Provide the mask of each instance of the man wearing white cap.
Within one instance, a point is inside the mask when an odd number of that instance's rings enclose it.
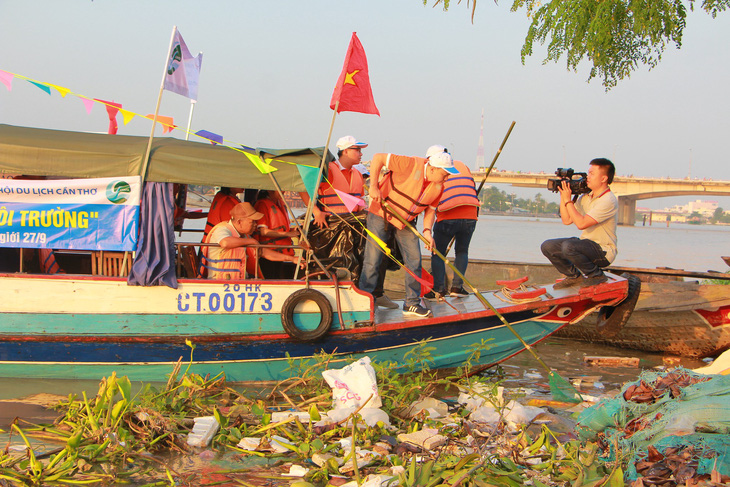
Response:
[[[480,204],[475,187],[475,182],[468,167],[460,161],[454,161],[454,165],[460,174],[448,177],[444,185],[443,193],[437,208],[437,218],[434,227],[434,237],[436,250],[445,256],[452,241],[455,245],[455,254],[454,265],[462,275],[466,274],[469,245],[477,223]],[[447,293],[445,281],[445,262],[432,253],[431,262],[431,268],[434,281],[433,290],[425,294],[425,298],[431,300],[437,299]],[[449,294],[453,297],[464,297],[469,294],[463,289],[463,280],[455,273]],[[426,157],[432,156],[439,153],[448,152],[444,146],[434,145],[427,150]]]
[[[443,183],[450,174],[458,174],[448,153],[441,152],[425,159],[421,158],[379,153],[374,155],[370,166],[371,179],[369,193],[371,202],[367,220],[367,229],[382,241],[388,241],[390,235],[394,234],[402,254],[405,265],[408,270],[405,277],[406,295],[403,310],[405,314],[427,318],[432,312],[420,305],[420,284],[416,277],[421,275],[421,256],[419,239],[397,218],[390,212],[397,212],[405,221],[412,222],[420,213],[424,213],[423,230],[424,234],[429,240],[429,251],[434,245],[432,229],[435,218],[435,211],[443,190]],[[359,282],[359,288],[372,294],[377,285],[379,268],[383,257],[383,249],[371,238],[367,238],[363,267]],[[381,202],[386,202],[389,209],[385,209]],[[386,170],[385,174],[381,175],[382,168]]]
[[[313,208],[314,223],[321,228],[327,227],[327,215],[331,213],[344,214],[351,213],[335,190],[361,198],[363,197],[363,174],[353,166],[360,164],[362,156],[362,149],[368,146],[368,143],[359,142],[352,136],[348,135],[340,138],[337,142],[337,160],[329,163],[327,179],[322,182],[318,190],[318,203]],[[300,195],[305,204],[309,204],[309,194],[303,191]],[[357,206],[354,211],[362,210],[366,207]]]

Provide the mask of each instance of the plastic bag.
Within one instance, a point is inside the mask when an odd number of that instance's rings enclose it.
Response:
[[[333,409],[359,407],[367,403],[367,407],[378,408],[383,405],[378,391],[376,375],[369,357],[364,357],[341,369],[331,369],[321,372],[324,378],[333,391]]]

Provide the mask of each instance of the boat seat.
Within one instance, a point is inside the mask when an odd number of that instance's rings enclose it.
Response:
[[[130,271],[133,258],[131,252],[105,251],[92,251],[92,275],[98,275],[118,277],[127,276]]]
[[[504,287],[510,290],[513,290],[517,289],[529,279],[529,275],[521,278],[513,280],[496,280],[496,284],[502,287]]]
[[[184,271],[185,277],[190,278],[200,277],[198,275],[199,263],[195,246],[189,245],[183,245],[179,247],[179,255],[178,257],[182,265]]]
[[[529,299],[533,299],[539,296],[546,294],[547,290],[544,288],[539,288],[527,291],[515,292],[510,294],[511,298],[516,300]]]

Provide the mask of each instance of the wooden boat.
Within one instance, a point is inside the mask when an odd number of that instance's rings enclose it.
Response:
[[[0,273],[0,295],[6,297],[0,305],[0,376],[51,378],[95,379],[115,371],[136,380],[164,380],[179,358],[190,364],[189,371],[205,375],[223,372],[231,381],[280,380],[291,374],[290,366],[300,360],[310,360],[317,353],[332,354],[330,366],[366,355],[376,360],[403,363],[405,354],[424,339],[434,347],[432,368],[459,366],[468,358],[474,345],[486,341],[489,347],[473,365],[498,363],[522,351],[524,347],[492,310],[488,309],[474,296],[431,304],[432,318],[405,317],[401,310],[374,309],[372,296],[361,291],[351,282],[338,282],[336,273],[323,272],[327,278],[317,280],[312,273],[299,280],[266,281],[261,279],[224,281],[176,277],[165,285],[130,285],[132,277],[106,275],[110,259],[116,272],[123,274],[130,268],[125,253],[96,248],[75,250],[74,258],[96,262],[89,274],[74,272],[52,275],[11,272]],[[275,179],[283,190],[305,191],[298,165],[316,167],[323,149],[247,151],[248,155],[230,149],[174,139],[155,139],[147,172],[142,159],[147,138],[89,134],[0,126],[0,171],[4,174],[26,174],[64,178],[133,176],[146,173],[148,182],[274,188],[273,179],[248,162],[253,155],[277,170]],[[536,286],[525,291],[483,293],[487,300],[528,344],[535,344],[567,324],[576,323],[599,307],[616,305],[627,297],[627,279],[613,275],[607,283],[581,289],[554,290],[551,286]],[[131,271],[159,265],[167,273],[175,264],[140,259],[139,251]],[[164,239],[163,248],[174,245],[168,232],[148,233],[146,239]],[[141,210],[140,229],[171,225],[170,221],[153,224]],[[142,207],[156,202],[142,198]]]
[[[666,268],[654,269],[614,266],[608,269],[617,274],[628,273],[641,279],[641,288],[636,305],[628,320],[616,334],[607,334],[598,327],[599,313],[593,313],[581,321],[562,328],[554,336],[605,344],[625,348],[697,358],[716,356],[730,348],[730,286],[719,283],[728,281],[729,275],[713,271],[698,272]],[[519,276],[530,276],[530,282],[552,282],[561,277],[551,264],[476,260],[470,260],[467,276],[479,289],[496,289],[498,280],[514,279]],[[385,283],[391,289],[399,281],[395,278]]]

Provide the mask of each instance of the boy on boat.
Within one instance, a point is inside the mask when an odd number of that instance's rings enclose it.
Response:
[[[424,159],[422,158],[380,153],[374,155],[370,167],[371,181],[369,191],[371,201],[367,218],[367,229],[382,241],[388,241],[390,235],[394,234],[401,251],[405,265],[408,271],[405,276],[406,294],[403,310],[405,314],[423,317],[431,316],[431,311],[421,306],[420,299],[420,284],[416,277],[421,275],[421,255],[418,237],[390,212],[397,212],[405,221],[413,222],[419,214],[424,213],[423,230],[424,234],[429,240],[428,250],[434,247],[432,232],[436,209],[443,190],[443,184],[449,175],[458,174],[451,157],[448,153],[442,152]],[[379,270],[384,250],[371,238],[367,238],[363,267],[359,283],[360,290],[372,293],[377,286]],[[386,168],[386,173],[381,175],[381,168]],[[381,201],[389,207],[386,211]]]
[[[554,285],[553,289],[561,289],[576,286],[580,287],[594,285],[607,281],[607,277],[602,270],[613,262],[617,254],[617,237],[616,232],[618,208],[618,200],[609,187],[614,178],[615,168],[610,160],[603,158],[592,159],[586,179],[587,187],[592,191],[588,194],[582,194],[576,200],[572,200],[572,193],[569,182],[564,180],[559,187],[560,197],[560,213],[563,224],[568,225],[575,224],[577,228],[583,231],[580,237],[561,238],[548,240],[542,243],[541,251],[566,278]]]
[[[299,258],[293,255],[288,255],[269,248],[256,248],[258,241],[251,236],[256,228],[256,222],[262,218],[263,214],[259,212],[249,203],[245,202],[236,205],[230,212],[230,220],[222,222],[216,225],[206,238],[203,243],[219,244],[214,246],[204,246],[202,264],[206,268],[209,279],[242,279],[248,276],[253,277],[262,277],[257,260],[257,249],[261,256],[271,261],[277,261],[299,263]]]

